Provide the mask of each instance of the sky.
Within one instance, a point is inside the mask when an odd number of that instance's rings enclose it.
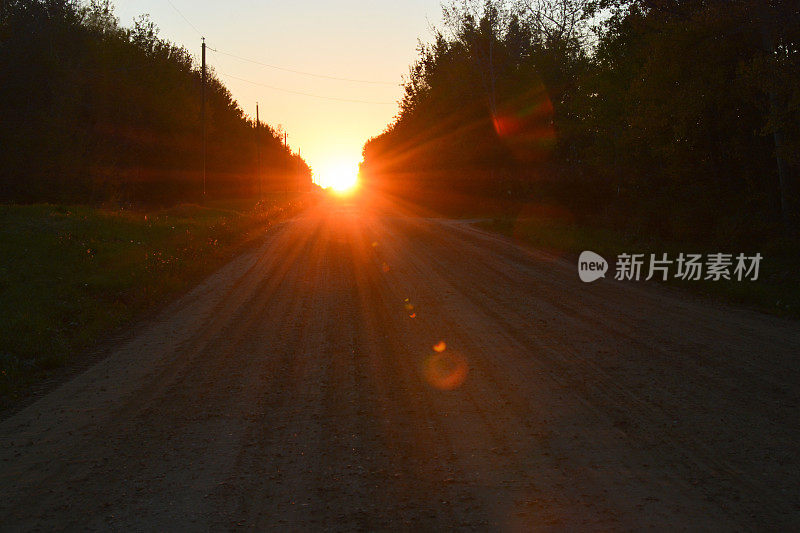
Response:
[[[431,40],[431,25],[439,26],[441,21],[440,0],[305,1],[301,2],[268,2],[251,0],[115,0],[115,13],[122,25],[130,27],[136,17],[147,13],[160,30],[159,36],[190,50],[199,61],[202,35],[207,39],[207,64],[213,68],[245,113],[254,118],[258,101],[260,119],[273,127],[281,126],[288,133],[288,143],[292,150],[300,153],[312,168],[315,180],[323,185],[346,174],[356,172],[364,141],[382,132],[398,111],[397,102],[402,96],[401,80],[415,59],[418,39]],[[335,80],[266,67],[258,63],[319,75],[378,83]],[[252,60],[244,61],[230,55]]]

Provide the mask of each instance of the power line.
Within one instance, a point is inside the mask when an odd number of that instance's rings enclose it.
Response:
[[[203,33],[186,17],[185,17],[179,9],[173,4],[171,0],[166,0],[169,4],[183,19],[188,24],[202,37],[203,37]]]
[[[270,68],[287,72],[313,77],[342,81],[359,83],[383,85],[397,85],[397,82],[392,82],[369,80],[358,79],[339,77],[302,71],[278,66],[251,59],[230,53],[222,51],[209,47],[209,49],[219,54],[228,56],[237,59]]]
[[[249,62],[275,69],[313,77],[330,79],[342,81],[373,84],[394,85],[394,83],[388,82],[369,80],[363,80],[337,77],[301,71],[272,65],[218,50],[206,45],[204,41],[203,46],[203,58],[205,63],[205,49],[210,50],[219,54],[229,56],[240,60]],[[219,74],[233,79],[283,92],[315,98],[345,102],[378,105],[394,105],[396,102],[385,102],[371,101],[333,97],[302,92],[269,85],[227,74],[218,71]],[[168,3],[183,20],[203,38],[203,33],[175,6],[171,0],[167,0]]]
[[[264,87],[275,90],[303,96],[312,97],[322,99],[364,104],[383,105],[395,105],[397,102],[370,101],[364,100],[341,98],[326,96],[292,90],[273,86],[235,76],[217,71],[218,74],[229,78]]]
[[[247,58],[219,50],[204,44],[204,53],[206,49],[219,54],[228,56],[233,58],[278,70],[319,78],[350,82],[383,85],[396,85],[392,82],[358,79],[338,77],[302,71],[282,67]],[[394,105],[396,102],[382,102],[332,97],[314,94],[291,90],[264,84],[220,72],[219,74],[226,76],[230,78],[275,90],[293,94],[322,99],[346,102],[379,105]],[[171,0],[166,0],[172,8],[199,36],[203,37],[203,33],[177,8]]]

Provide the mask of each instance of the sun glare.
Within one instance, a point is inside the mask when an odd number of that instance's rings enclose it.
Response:
[[[316,178],[317,183],[324,188],[329,188],[336,192],[341,193],[349,192],[355,188],[358,182],[358,169],[357,165],[341,164],[323,167]]]

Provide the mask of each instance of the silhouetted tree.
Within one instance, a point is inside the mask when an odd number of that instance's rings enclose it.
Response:
[[[0,6],[0,197],[7,201],[63,201],[96,202],[116,199],[152,202],[167,202],[197,198],[201,190],[201,80],[199,68],[188,51],[158,37],[158,28],[146,15],[136,19],[132,28],[121,28],[108,1],[93,0],[88,3],[65,0],[5,0]],[[247,120],[229,92],[211,72],[207,93],[209,192],[216,196],[253,194],[256,190],[256,134],[253,121]],[[259,129],[266,188],[294,189],[310,187],[310,171],[304,162],[298,164],[270,127]]]
[[[663,237],[755,242],[781,232],[781,205],[786,223],[796,226],[798,209],[796,180],[800,146],[800,6],[787,0],[600,0],[530,0],[519,2],[465,0],[444,6],[444,26],[429,44],[419,44],[419,58],[410,69],[398,116],[385,132],[365,144],[362,169],[368,183],[390,188],[396,193],[437,199],[443,196],[421,192],[425,188],[490,196],[509,195],[522,201],[542,200],[562,202],[577,216],[609,224],[628,224]]]

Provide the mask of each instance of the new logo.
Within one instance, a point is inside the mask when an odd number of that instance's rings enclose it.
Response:
[[[578,261],[578,271],[580,279],[584,282],[592,282],[604,276],[608,269],[608,263],[603,257],[598,254],[591,251],[583,251],[580,255]]]

